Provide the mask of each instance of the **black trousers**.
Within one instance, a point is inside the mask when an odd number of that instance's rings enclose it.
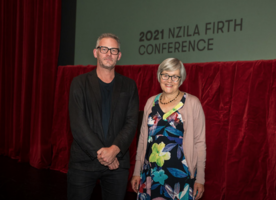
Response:
[[[67,175],[67,194],[68,200],[90,200],[93,190],[96,184],[97,180],[100,180],[100,184],[102,189],[102,196],[104,200],[124,200],[125,195],[126,191],[128,178],[129,170],[120,168],[113,170],[106,169],[101,171],[84,171],[76,169],[69,168]]]

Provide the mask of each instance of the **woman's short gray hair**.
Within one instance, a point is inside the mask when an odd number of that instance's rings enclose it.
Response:
[[[159,65],[157,73],[157,77],[160,84],[160,74],[164,71],[175,71],[179,69],[180,70],[180,74],[181,78],[180,79],[179,86],[182,85],[182,84],[186,78],[186,71],[184,66],[182,62],[176,58],[167,58]]]

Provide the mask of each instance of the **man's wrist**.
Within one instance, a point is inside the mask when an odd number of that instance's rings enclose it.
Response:
[[[113,151],[117,154],[116,155],[120,152],[120,148],[118,146],[114,145],[113,145],[110,147],[112,150]]]

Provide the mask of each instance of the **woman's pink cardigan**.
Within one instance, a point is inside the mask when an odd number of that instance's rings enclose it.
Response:
[[[205,182],[205,169],[206,153],[205,130],[205,116],[200,102],[197,97],[190,94],[186,93],[186,100],[184,105],[179,111],[182,117],[184,125],[183,148],[188,167],[191,174],[191,178],[194,178],[195,171],[197,171],[196,180],[197,183],[204,184]],[[133,176],[140,176],[140,172],[142,169],[147,146],[148,134],[148,129],[147,120],[154,102],[156,96],[152,96],[154,97],[149,98],[145,106],[139,141],[137,150],[135,167],[134,171]]]

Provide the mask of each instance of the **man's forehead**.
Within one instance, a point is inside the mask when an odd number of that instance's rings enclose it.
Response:
[[[118,42],[113,38],[108,38],[110,37],[106,38],[102,38],[99,42],[99,46],[104,46],[117,48],[118,46]]]

